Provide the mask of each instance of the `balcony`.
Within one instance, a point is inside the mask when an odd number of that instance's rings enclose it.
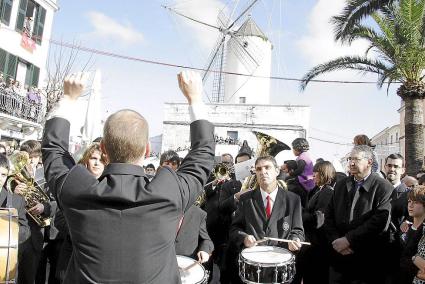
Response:
[[[24,97],[19,94],[15,93],[12,89],[0,86],[0,112],[1,114],[39,124],[41,123],[44,117],[44,108],[41,102],[40,98],[38,94],[29,94]]]

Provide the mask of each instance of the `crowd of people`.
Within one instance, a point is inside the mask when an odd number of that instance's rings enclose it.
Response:
[[[4,113],[19,117],[25,119],[35,122],[40,122],[42,117],[40,116],[43,114],[42,107],[41,90],[35,87],[23,85],[18,81],[10,77],[6,80],[3,74],[0,71],[0,111]]]
[[[378,170],[376,158],[367,136],[359,135],[354,138],[354,146],[347,158],[347,172],[337,172],[331,162],[320,159],[313,161],[309,155],[310,145],[305,138],[296,138],[291,145],[295,158],[278,165],[274,157],[268,154],[254,157],[251,149],[244,144],[237,155],[223,154],[219,163],[229,170],[225,175],[214,175],[214,127],[203,115],[201,77],[193,72],[182,72],[178,77],[180,88],[188,101],[191,120],[191,148],[183,159],[174,150],[161,153],[159,168],[151,164],[143,166],[145,157],[149,157],[148,129],[147,122],[139,113],[129,110],[117,111],[106,120],[102,140],[91,144],[77,162],[68,151],[70,116],[74,116],[75,101],[83,92],[85,74],[73,75],[64,82],[65,97],[47,120],[42,142],[30,140],[22,144],[19,150],[27,154],[29,172],[49,198],[30,207],[25,206],[28,184],[17,180],[11,194],[5,187],[10,162],[15,159],[0,147],[0,207],[14,206],[19,212],[19,247],[17,283],[179,283],[190,275],[190,268],[199,266],[208,271],[197,283],[420,283],[425,283],[425,180],[423,172],[414,177],[405,175],[405,160],[399,153],[386,156],[384,169]],[[254,158],[253,177],[237,180],[233,171],[234,165]],[[34,214],[49,220],[50,225],[44,226],[34,221]],[[193,265],[184,266],[178,261],[183,257],[194,260]],[[285,261],[274,261],[283,257]]]

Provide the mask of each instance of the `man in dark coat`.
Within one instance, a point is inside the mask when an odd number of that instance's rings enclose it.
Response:
[[[185,214],[181,222],[181,225],[178,231],[176,239],[176,254],[190,257],[197,260],[202,263],[207,262],[214,249],[214,245],[209,236],[206,227],[206,221],[207,213],[193,204]]]
[[[392,185],[391,216],[391,221],[389,229],[390,235],[390,241],[388,249],[386,251],[390,265],[388,265],[387,282],[389,284],[394,283],[400,283],[398,277],[400,269],[400,259],[401,251],[400,236],[401,234],[400,227],[403,221],[409,216],[408,211],[408,190],[405,184],[401,182],[401,176],[405,173],[404,159],[402,155],[398,154],[392,154],[385,158],[385,165],[384,167],[386,178]]]
[[[382,262],[386,261],[383,256],[388,243],[388,236],[387,231],[390,221],[391,200],[392,188],[391,184],[376,174],[371,173],[373,158],[372,148],[362,145],[353,148],[348,159],[350,172],[350,176],[337,183],[334,189],[334,193],[325,214],[324,229],[328,240],[333,246],[329,278],[329,283],[382,283],[385,279],[382,269]]]
[[[73,247],[73,253],[70,260],[64,283],[181,283],[175,253],[175,239],[179,221],[184,212],[192,205],[202,188],[213,165],[214,149],[213,125],[207,121],[197,119],[207,111],[201,109],[202,81],[199,75],[190,71],[184,71],[178,76],[180,88],[188,100],[191,119],[191,149],[176,172],[167,167],[162,168],[150,183],[143,170],[142,164],[145,156],[149,154],[148,127],[146,120],[137,112],[130,110],[121,110],[106,119],[101,147],[110,162],[98,180],[83,165],[77,165],[68,152],[69,128],[69,115],[75,116],[77,112],[75,102],[83,92],[86,74],[76,73],[64,81],[64,96],[56,110],[46,122],[42,146],[44,168],[49,186],[56,194],[56,199],[62,209],[68,225]]]

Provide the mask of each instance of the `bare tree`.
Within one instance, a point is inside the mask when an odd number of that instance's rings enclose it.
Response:
[[[63,95],[63,80],[76,69],[83,72],[89,69],[93,66],[92,60],[93,54],[91,53],[88,59],[82,60],[79,48],[79,45],[74,43],[65,45],[58,43],[53,47],[54,42],[49,51],[49,55],[46,69],[47,73],[45,86],[41,89],[42,93],[46,100],[46,115],[51,110]]]

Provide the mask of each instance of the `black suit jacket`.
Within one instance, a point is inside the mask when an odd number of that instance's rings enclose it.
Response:
[[[214,248],[213,242],[211,240],[208,234],[206,227],[206,221],[207,213],[198,207],[193,204],[185,214],[183,221],[177,235],[176,240],[176,254],[191,257],[197,259],[196,255],[198,251],[203,251],[211,254]]]
[[[64,283],[180,283],[175,254],[175,238],[180,217],[194,202],[202,188],[213,165],[214,149],[213,125],[204,119],[191,123],[191,134],[192,148],[177,172],[166,167],[160,170],[150,184],[142,167],[129,164],[113,163],[108,165],[99,179],[95,179],[83,165],[77,165],[67,150],[69,137],[69,122],[61,117],[47,120],[42,145],[43,162],[45,169],[46,179],[64,213],[68,225],[73,246],[73,253],[69,264]]]
[[[286,239],[290,239],[299,238],[302,242],[304,239],[304,229],[303,231],[301,204],[299,196],[278,187],[278,192],[273,207],[271,217],[267,220],[265,209],[261,194],[260,189],[256,189],[245,193],[241,196],[232,224],[230,234],[230,239],[240,248],[242,248],[244,239],[247,235],[253,235],[258,241],[264,237],[270,237]],[[287,246],[286,243],[269,242],[270,245]]]
[[[19,235],[19,244],[20,244],[26,241],[30,236],[30,231],[26,216],[25,205],[25,201],[22,196],[13,193],[9,193],[11,194],[11,207],[15,208],[18,212]],[[0,188],[0,207],[6,207],[7,199],[7,192],[5,188]]]
[[[319,211],[324,214],[333,194],[333,189],[330,185],[326,185],[320,189],[317,187],[311,191],[310,190],[311,196],[307,204],[306,208],[303,209],[302,217],[303,219],[303,224],[307,240],[308,240],[315,245],[322,245],[326,244],[326,240],[325,235],[323,229],[323,222],[324,218],[320,217],[323,215],[316,213]],[[321,226],[318,228],[319,224]]]
[[[391,200],[391,196],[393,189],[391,184],[376,174],[371,174],[359,189],[356,195],[358,198],[353,210],[353,218],[350,222],[351,201],[350,203],[349,192],[354,185],[354,178],[351,176],[342,180],[335,185],[333,196],[326,210],[324,227],[329,243],[340,237],[346,237],[350,243],[350,246],[355,253],[369,253],[384,245],[386,240],[385,235],[390,222]]]

